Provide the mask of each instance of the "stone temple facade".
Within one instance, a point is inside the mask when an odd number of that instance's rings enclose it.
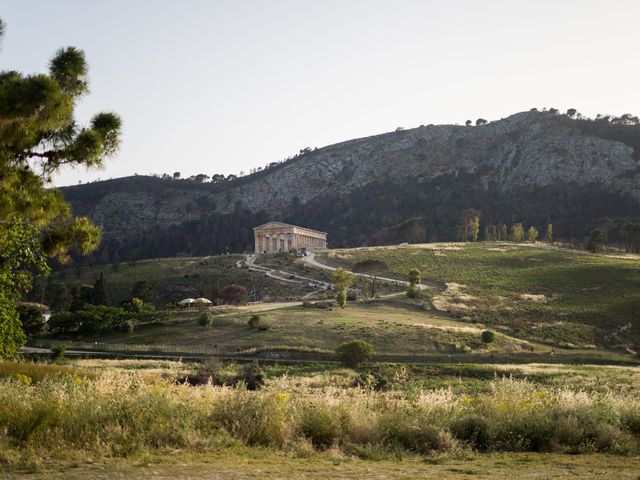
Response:
[[[270,253],[287,252],[292,250],[303,251],[309,250],[315,248],[326,248],[327,244],[327,233],[306,228],[274,221],[259,226],[254,228],[255,246],[255,253],[259,254],[264,253]]]

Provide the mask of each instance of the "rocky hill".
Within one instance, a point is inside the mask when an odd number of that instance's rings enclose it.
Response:
[[[553,222],[556,234],[568,238],[581,238],[606,215],[620,222],[640,219],[640,127],[635,121],[575,119],[549,112],[530,111],[479,126],[431,125],[344,142],[308,152],[291,160],[237,180],[215,184],[137,176],[64,188],[63,192],[78,213],[87,214],[104,229],[105,241],[96,258],[102,261],[181,254],[204,254],[244,250],[252,245],[251,228],[258,223],[274,218],[328,231],[331,245],[350,246],[366,243],[381,230],[414,218],[420,218],[425,240],[455,240],[460,213],[469,207],[480,211],[482,224],[524,222],[542,227]]]

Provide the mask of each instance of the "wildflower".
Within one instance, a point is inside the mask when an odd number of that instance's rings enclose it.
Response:
[[[17,373],[16,372],[15,376],[22,384],[27,385],[31,384],[32,380],[29,376],[23,374]]]

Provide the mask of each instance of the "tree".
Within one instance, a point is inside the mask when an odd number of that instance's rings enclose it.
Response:
[[[220,293],[220,298],[224,300],[227,304],[238,305],[246,303],[248,294],[247,290],[244,286],[235,284],[230,284],[222,289]]]
[[[613,230],[617,227],[617,223],[613,219],[609,217],[604,217],[599,220],[598,224],[598,228],[603,231],[604,239],[604,244],[608,244],[609,236],[609,232]]]
[[[476,121],[476,126],[479,126],[487,124],[487,120],[486,120],[482,118],[478,118]]]
[[[539,233],[536,227],[532,226],[528,229],[527,234],[527,240],[530,242],[534,242],[538,239]]]
[[[108,301],[107,293],[106,288],[106,284],[103,273],[101,271],[99,279],[96,280],[93,287],[93,305],[107,305]]]
[[[66,310],[69,308],[73,299],[69,293],[67,288],[64,284],[56,283],[51,288],[52,292],[49,300],[48,299],[48,304],[50,308],[53,312],[58,312]]]
[[[506,224],[501,224],[500,230],[500,240],[506,241],[507,239],[508,241],[508,232],[507,234],[508,228]]]
[[[218,302],[221,297],[220,296],[220,290],[219,285],[217,280],[214,280],[212,285],[211,292],[211,301],[212,301],[214,305],[218,305]]]
[[[195,181],[199,183],[203,183],[209,180],[210,177],[208,175],[204,174],[199,174],[195,176]]]
[[[418,287],[422,279],[422,275],[421,271],[417,268],[411,268],[408,273],[408,277],[409,287],[407,291],[407,296],[411,298],[416,298],[419,292]]]
[[[623,225],[622,230],[624,236],[625,242],[625,250],[628,252],[636,252],[640,250],[640,224],[638,223],[627,222]]]
[[[176,180],[180,179],[181,177],[181,172],[177,172],[177,171],[173,173],[173,179]]]
[[[462,212],[460,221],[461,225],[461,235],[463,241],[477,241],[480,228],[480,219],[479,221],[480,212],[474,209],[467,209]]]
[[[472,122],[469,118],[467,121],[466,119],[465,125],[468,126],[472,125]]]
[[[20,303],[17,307],[18,314],[22,325],[22,328],[26,335],[31,336],[38,335],[44,331],[46,324],[41,307],[40,306],[28,303]]]
[[[547,226],[546,233],[546,240],[548,243],[552,243],[553,239],[553,226],[552,224],[548,224]]]
[[[131,291],[131,298],[137,298],[141,300],[145,303],[149,303],[153,300],[152,289],[148,282],[145,280],[138,280],[134,285]]]
[[[34,271],[44,273],[48,271],[46,263],[39,250],[38,232],[32,227],[21,225],[13,225],[9,228],[0,228],[0,358],[13,358],[26,339],[17,309],[17,303],[21,296],[31,287],[32,281],[31,273]]]
[[[600,229],[593,229],[590,233],[587,239],[587,249],[593,252],[597,252],[601,248],[604,243],[604,232]]]
[[[88,91],[87,66],[83,52],[73,47],[58,50],[50,63],[48,74],[25,75],[15,71],[0,71],[0,197],[0,286],[0,357],[12,357],[25,340],[16,309],[16,303],[22,293],[30,287],[33,272],[47,273],[45,255],[66,262],[72,249],[86,254],[96,248],[100,239],[100,231],[85,217],[75,217],[69,205],[55,188],[50,188],[52,177],[60,168],[77,166],[96,167],[102,165],[103,160],[118,150],[121,119],[113,113],[99,113],[92,118],[88,126],[81,126],[74,120],[74,105]],[[0,36],[4,29],[0,20]]]
[[[566,113],[568,117],[574,117],[576,115],[577,111],[575,108],[569,108]]]
[[[340,267],[332,272],[332,278],[335,285],[336,291],[336,300],[341,308],[345,308],[347,299],[347,291],[353,281],[355,275],[341,267]]]
[[[521,222],[516,224],[512,225],[511,230],[511,234],[510,234],[512,242],[522,242],[524,238],[524,228]]]
[[[336,350],[336,355],[339,361],[345,366],[351,368],[357,368],[358,366],[372,358],[374,354],[374,350],[371,344],[362,340],[356,340],[340,345]]]

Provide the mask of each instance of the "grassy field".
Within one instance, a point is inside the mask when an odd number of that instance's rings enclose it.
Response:
[[[494,342],[487,344],[481,340],[482,324],[471,325],[429,312],[416,305],[400,299],[381,299],[358,303],[350,303],[344,310],[337,307],[326,309],[299,306],[273,310],[260,313],[261,321],[265,326],[264,330],[249,328],[247,322],[253,313],[245,312],[218,315],[214,318],[212,327],[204,327],[198,324],[199,313],[179,313],[172,320],[139,326],[130,334],[115,333],[83,338],[84,340],[105,343],[181,345],[188,346],[207,346],[220,353],[232,353],[254,349],[273,349],[279,347],[333,352],[339,344],[358,338],[370,342],[379,354],[417,355],[436,352],[446,353],[475,351],[490,352],[548,351],[548,348],[515,339],[503,334],[498,334]]]
[[[249,290],[255,289],[263,300],[267,301],[299,298],[310,290],[300,285],[282,283],[258,273],[236,267],[237,262],[245,258],[241,255],[221,255],[217,256],[191,258],[185,257],[155,259],[119,264],[116,269],[111,265],[102,265],[71,270],[66,270],[52,274],[49,282],[63,282],[69,289],[75,285],[92,284],[97,280],[102,272],[106,278],[109,303],[115,305],[130,299],[133,286],[136,282],[144,280],[151,286],[153,303],[160,307],[187,298],[210,297],[213,284],[216,280],[221,288],[231,283],[236,283],[244,286]]]
[[[566,250],[540,245],[484,242],[472,244],[430,244],[401,247],[379,247],[324,251],[319,255],[320,259],[332,264],[353,268],[362,262],[374,260],[386,266],[386,274],[404,279],[410,267],[422,269],[424,281],[434,286],[427,295],[435,307],[453,313],[465,321],[475,321],[503,328],[514,335],[555,346],[589,348],[595,345],[621,349],[637,347],[640,340],[640,324],[637,320],[637,312],[640,307],[640,261],[636,258],[617,258]]]
[[[202,368],[194,363],[141,360],[73,360],[61,364],[0,362],[0,470],[5,478],[188,478],[421,478],[614,478],[637,479],[640,466],[640,408],[636,367],[585,367],[546,365],[372,366],[359,372],[322,364],[265,366],[266,384],[256,392],[241,388],[177,385],[172,380]],[[355,385],[366,375],[386,376],[389,381],[384,391]],[[221,365],[228,372],[241,371],[240,364]]]

